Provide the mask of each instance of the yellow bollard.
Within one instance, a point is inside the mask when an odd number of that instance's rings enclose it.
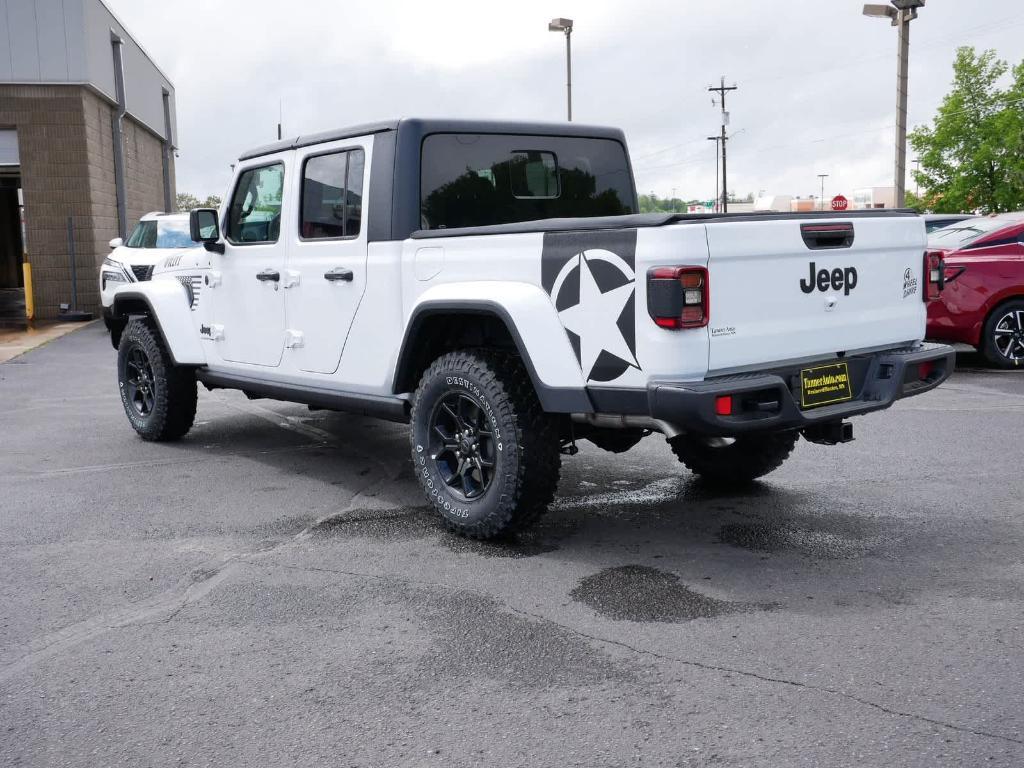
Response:
[[[34,303],[31,266],[26,259],[23,263],[24,286],[25,298],[26,317],[28,321],[34,320]]]

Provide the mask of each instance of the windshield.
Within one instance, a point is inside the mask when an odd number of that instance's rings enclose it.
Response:
[[[953,224],[935,231],[929,235],[928,244],[929,248],[950,249],[960,248],[970,243],[993,231],[1009,226],[1013,223],[1004,218],[994,217],[977,217]]]
[[[191,247],[195,245],[191,238],[188,221],[159,219],[155,220],[140,221],[126,241],[125,246],[131,248],[145,248],[170,249]]]

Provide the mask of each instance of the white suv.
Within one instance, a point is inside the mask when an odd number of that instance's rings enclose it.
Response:
[[[172,213],[150,212],[142,217],[127,239],[116,238],[110,241],[111,253],[105,258],[100,271],[100,291],[104,321],[111,334],[112,343],[117,349],[124,323],[114,318],[111,313],[115,290],[126,284],[150,280],[156,265],[163,259],[196,248],[197,244],[191,240],[188,213]]]

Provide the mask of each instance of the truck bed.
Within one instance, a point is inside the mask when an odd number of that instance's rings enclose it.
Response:
[[[843,212],[823,211],[795,213],[775,212],[747,212],[696,214],[664,213],[635,214],[620,216],[546,219],[486,226],[447,229],[417,230],[410,235],[414,239],[420,239],[545,232],[586,231],[618,229],[634,229],[651,228],[677,224],[706,224],[723,222],[834,219],[838,218],[854,220],[864,218],[908,218],[918,217],[917,212],[909,209],[866,209]]]

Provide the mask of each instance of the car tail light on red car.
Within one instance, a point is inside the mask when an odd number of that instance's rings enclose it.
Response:
[[[703,267],[659,267],[648,270],[647,295],[649,315],[659,327],[673,330],[704,327],[708,324],[710,312],[709,299],[708,271]]]
[[[935,251],[927,251],[924,256],[924,279],[925,285],[921,295],[926,302],[938,299],[946,280],[944,263],[941,252]]]

